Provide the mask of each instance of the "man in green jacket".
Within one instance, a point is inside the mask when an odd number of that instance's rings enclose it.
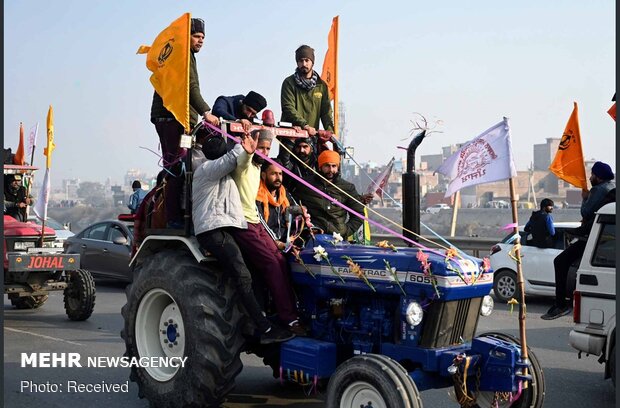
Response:
[[[288,122],[307,131],[310,136],[316,137],[319,126],[321,120],[324,129],[334,132],[333,113],[326,84],[313,69],[315,59],[314,54],[314,49],[306,45],[301,45],[295,52],[297,67],[295,73],[284,80],[281,89],[281,106],[282,112],[281,121]]]
[[[346,239],[357,231],[362,224],[363,220],[338,206],[303,184],[298,187],[296,198],[300,204],[305,206],[310,214],[313,225],[322,229],[325,233],[330,234],[336,232]],[[311,176],[306,180],[312,185],[358,213],[363,214],[364,206],[356,201],[362,201],[363,197],[357,192],[353,184],[341,178],[339,171],[340,161],[340,156],[336,151],[325,150],[318,157],[319,172],[328,182],[316,175]],[[335,187],[339,187],[342,191]]]
[[[183,213],[181,207],[181,199],[183,184],[183,178],[181,172],[181,166],[175,164],[179,162],[181,150],[179,145],[181,137],[184,133],[184,128],[175,118],[173,114],[165,108],[161,96],[154,92],[151,110],[151,121],[155,126],[160,140],[164,168],[168,171],[165,199],[166,222],[170,228],[183,228]],[[215,126],[219,125],[219,119],[210,113],[211,109],[201,96],[195,56],[194,54],[199,52],[203,44],[205,36],[205,25],[203,19],[191,18],[190,51],[190,74],[189,93],[190,115],[190,127],[196,126],[197,116],[201,116],[209,123]]]

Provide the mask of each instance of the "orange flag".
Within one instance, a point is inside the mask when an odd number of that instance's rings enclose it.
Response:
[[[334,129],[337,137],[338,125],[338,95],[337,78],[338,44],[338,20],[339,16],[333,17],[331,28],[328,37],[328,48],[325,57],[322,69],[321,78],[326,82],[329,92],[329,98],[334,101]]]
[[[583,153],[579,126],[577,102],[574,102],[574,108],[566,126],[555,157],[549,168],[557,177],[575,186],[585,190],[589,189],[588,188]]]
[[[150,80],[155,90],[162,98],[164,105],[184,127],[186,132],[190,131],[189,119],[190,115],[189,102],[189,72],[190,50],[190,36],[191,18],[190,13],[185,13],[159,34],[151,46],[140,46],[137,52],[139,54],[147,54],[146,66],[152,73]]]
[[[607,112],[614,120],[615,122],[616,120],[616,104],[614,101],[614,103],[611,107]]]
[[[13,163],[17,165],[22,165],[26,164],[25,159],[24,135],[23,125],[20,121],[20,136],[19,145],[13,159]]]

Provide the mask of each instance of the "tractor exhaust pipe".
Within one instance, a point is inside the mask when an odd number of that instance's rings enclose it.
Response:
[[[402,176],[403,200],[403,208],[402,212],[403,220],[403,227],[419,235],[420,233],[420,177],[415,171],[415,161],[414,159],[415,151],[427,134],[425,129],[413,138],[409,145],[407,150],[406,171]],[[404,236],[417,242],[419,240],[417,236],[407,231],[403,231]]]

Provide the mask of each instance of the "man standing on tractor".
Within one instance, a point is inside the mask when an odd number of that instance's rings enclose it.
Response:
[[[181,166],[176,164],[180,163],[180,140],[184,132],[183,125],[177,121],[172,113],[165,108],[161,96],[155,91],[153,98],[151,110],[151,122],[154,124],[159,137],[162,150],[164,168],[169,172],[169,178],[167,184],[165,197],[167,226],[173,228],[183,228],[183,213],[181,207],[181,198],[184,178],[181,172]],[[201,115],[205,121],[214,126],[219,125],[219,119],[210,112],[210,108],[201,95],[200,90],[195,54],[199,52],[203,44],[205,36],[205,25],[203,20],[198,18],[191,18],[189,92],[190,116],[190,124],[192,128],[197,122],[197,116]]]
[[[216,100],[213,107],[213,114],[224,119],[232,121],[238,120],[241,124],[245,132],[249,132],[250,127],[253,119],[257,117],[257,114],[267,106],[266,99],[261,95],[251,90],[246,96],[241,95],[229,96],[219,96]]]
[[[294,296],[290,279],[287,261],[261,223],[256,206],[256,199],[260,183],[260,167],[265,160],[256,155],[240,156],[236,159],[238,164],[232,175],[238,188],[244,215],[247,225],[247,229],[236,229],[231,232],[242,252],[250,262],[255,271],[259,272],[264,279],[273,298],[280,321],[286,325],[291,332],[298,335],[305,335],[306,331],[299,321],[296,309]],[[259,139],[256,150],[267,156],[270,150],[273,136],[271,131],[267,129],[261,129],[252,131],[250,137]]]
[[[322,122],[324,129],[333,133],[334,129],[332,108],[330,102],[327,85],[313,69],[315,59],[314,49],[306,45],[301,45],[295,52],[297,67],[295,73],[284,80],[281,89],[281,106],[282,112],[281,121],[288,122],[307,131],[311,137],[316,137],[319,126],[319,120]]]
[[[27,206],[34,204],[34,200],[31,195],[27,193],[26,189],[22,184],[22,176],[18,174],[6,176],[5,180],[4,197],[4,212],[21,222],[27,222]]]
[[[233,237],[235,231],[243,231],[248,227],[243,211],[238,190],[231,176],[232,172],[238,168],[243,172],[244,166],[251,166],[250,159],[256,149],[257,141],[246,135],[242,136],[241,144],[237,144],[230,152],[226,152],[226,141],[220,135],[212,135],[207,138],[202,147],[205,159],[194,173],[192,189],[193,208],[192,213],[195,233],[200,246],[216,257],[224,270],[232,274],[240,294],[242,303],[247,313],[256,325],[262,344],[286,341],[295,336],[289,332],[272,325],[268,319],[264,316],[252,289],[252,278],[238,246]]]

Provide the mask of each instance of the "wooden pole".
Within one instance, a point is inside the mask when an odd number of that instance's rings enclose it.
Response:
[[[526,335],[526,327],[525,323],[526,315],[526,310],[524,286],[524,282],[522,270],[520,250],[520,237],[518,229],[518,217],[517,202],[514,181],[511,177],[509,181],[512,216],[514,226],[513,231],[516,237],[514,244],[517,269],[517,282],[518,292],[520,296],[519,307],[519,330],[521,346],[521,357],[522,361],[528,361],[528,357]],[[527,382],[524,382],[523,386],[524,390],[528,386]],[[523,374],[527,376],[527,368]]]
[[[456,222],[457,218],[458,209],[460,202],[460,190],[457,190],[454,196],[454,202],[452,216],[450,231],[450,237],[454,237],[455,235]]]

